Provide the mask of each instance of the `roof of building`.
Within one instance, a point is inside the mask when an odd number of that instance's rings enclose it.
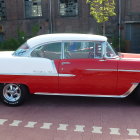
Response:
[[[34,47],[35,46],[44,43],[42,44],[49,42],[65,41],[73,40],[74,41],[79,41],[83,40],[88,41],[107,41],[107,38],[104,36],[89,34],[78,34],[68,33],[70,34],[66,33],[68,34],[50,34],[40,35],[32,38],[27,41],[27,43],[30,47]]]

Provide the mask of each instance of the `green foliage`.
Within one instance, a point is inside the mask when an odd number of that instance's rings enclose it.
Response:
[[[36,35],[37,35],[38,31],[39,33],[40,28],[38,24],[37,24],[33,26],[31,30],[32,32],[32,37]]]
[[[26,33],[25,32],[18,29],[17,31],[17,35],[18,35],[17,41],[19,45],[23,44],[27,39],[28,38]]]
[[[19,30],[21,29],[17,29],[17,38],[13,38],[6,40],[2,42],[0,42],[0,51],[7,50],[15,50],[29,38],[36,36],[39,31],[39,24],[38,26],[37,24],[33,26],[31,30],[32,34],[31,32],[31,35],[27,35],[27,33],[24,33],[26,32]]]
[[[19,43],[17,39],[12,38],[10,39],[9,39],[5,41],[0,43],[0,50],[14,50],[18,47]]]
[[[18,37],[16,38],[11,38],[2,42],[0,42],[0,50],[15,50],[16,49],[27,40],[27,36],[25,32],[18,30],[17,29],[17,33]]]
[[[114,0],[87,0],[87,2],[90,6],[90,14],[95,18],[98,23],[102,23],[108,21],[110,16],[115,16],[116,14],[114,10],[115,10],[115,4]]]

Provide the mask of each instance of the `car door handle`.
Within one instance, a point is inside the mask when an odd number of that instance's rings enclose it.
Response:
[[[69,62],[63,62],[61,64],[63,65],[68,64],[72,64]]]

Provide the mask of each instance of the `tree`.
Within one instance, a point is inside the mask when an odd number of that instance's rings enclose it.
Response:
[[[90,6],[90,14],[95,18],[98,23],[103,23],[103,35],[105,35],[105,22],[109,20],[109,17],[114,16],[116,15],[115,10],[115,4],[114,0],[87,0],[87,2]]]

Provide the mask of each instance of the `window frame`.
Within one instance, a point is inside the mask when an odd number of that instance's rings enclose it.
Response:
[[[27,16],[26,11],[26,2],[25,1],[27,0],[23,0],[24,8],[24,17],[27,19],[33,19],[42,18],[43,16],[42,2],[42,0],[41,1],[41,5],[40,3],[41,7],[41,13],[42,15],[40,16]]]
[[[34,50],[42,46],[49,44],[57,43],[61,43],[61,49],[60,53],[61,51],[60,59],[64,59],[62,57],[62,41],[55,41],[51,42],[48,42],[40,44],[37,45],[31,48],[27,55],[28,56],[32,58],[45,58],[43,57],[32,57],[31,54]],[[56,60],[60,60],[58,59],[53,59]],[[47,59],[46,57],[45,59]],[[50,60],[52,60],[51,58]],[[49,58],[48,57],[48,59],[49,59]]]
[[[103,44],[104,42],[105,44],[105,41],[91,40],[65,40],[67,41],[63,41],[63,44],[67,42],[70,42],[68,43],[73,42],[83,42],[81,43],[86,42],[102,42],[102,57],[101,58],[95,57],[97,58],[73,58],[76,59],[103,59],[104,58],[105,50]],[[63,58],[61,59],[68,59],[66,58],[65,58],[65,54],[64,45],[63,48],[63,53],[62,51],[63,55],[62,54]],[[95,49],[95,48],[94,47],[94,49]]]
[[[110,44],[110,43],[106,41],[106,42],[103,43],[104,57],[104,58],[109,59],[119,58],[118,57],[118,56],[113,48]],[[115,55],[116,56],[110,57],[109,57],[106,55],[107,51],[107,46],[108,44],[111,49],[111,51],[113,51]]]
[[[6,2],[7,1],[3,0],[4,2],[4,8],[3,6],[4,10],[5,16],[4,14],[5,18],[1,18],[3,16],[0,16],[1,19],[0,20],[1,21],[6,21],[7,19],[7,11],[6,6]],[[1,6],[1,8],[2,8],[2,7]]]
[[[35,58],[44,58],[42,57],[32,57],[31,54],[35,49],[44,45],[55,43],[61,43],[61,53],[60,60],[63,59],[68,59],[64,57],[66,56],[64,54],[65,52],[64,47],[64,43],[69,42],[100,42],[97,40],[60,40],[62,41],[57,41],[45,42],[37,45],[31,48],[29,46],[29,51],[27,52],[26,53],[24,56]],[[102,43],[102,57],[100,58],[74,58],[77,59],[102,59],[106,58],[107,59],[111,59],[118,58],[118,55],[117,55],[112,47],[111,45],[111,47],[114,52],[116,55],[115,57],[107,57],[106,54],[106,46],[105,48],[104,44],[107,45],[105,44],[109,42],[105,41],[101,41]],[[57,60],[59,59],[54,59]]]
[[[59,16],[63,18],[68,17],[75,17],[79,16],[79,0],[77,0],[77,5],[78,3],[77,8],[77,14],[73,15],[61,15],[60,12],[60,2],[61,4],[60,0],[58,0],[58,10]]]

